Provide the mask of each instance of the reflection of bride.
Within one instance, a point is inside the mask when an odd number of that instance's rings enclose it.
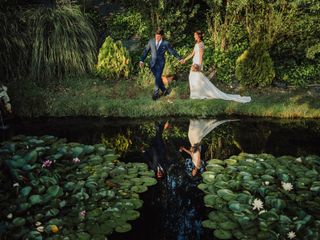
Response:
[[[196,43],[193,52],[184,60],[186,61],[192,57],[193,57],[193,64],[189,75],[190,93],[190,99],[216,99],[231,100],[242,103],[250,102],[252,97],[246,96],[242,96],[234,94],[227,94],[221,91],[213,85],[210,81],[201,71],[203,67],[203,62],[204,44],[202,40],[204,34],[200,31],[195,31],[194,36]]]
[[[180,147],[180,152],[184,151],[189,154],[191,158],[187,158],[186,163],[187,170],[189,173],[190,171],[192,176],[194,176],[198,173],[202,173],[204,170],[204,162],[201,158],[201,148],[200,144],[202,139],[215,128],[222,124],[226,122],[234,121],[238,121],[236,120],[230,120],[230,119],[218,121],[215,119],[211,120],[201,119],[190,119],[188,134],[189,141],[191,146],[189,150],[183,147]]]

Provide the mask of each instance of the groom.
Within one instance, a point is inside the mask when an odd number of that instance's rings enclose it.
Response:
[[[151,55],[150,68],[155,78],[155,85],[154,92],[152,98],[153,100],[157,100],[160,96],[159,93],[159,89],[161,90],[164,96],[170,95],[171,89],[166,89],[162,81],[162,74],[165,64],[165,53],[167,50],[171,54],[175,56],[180,62],[180,63],[184,63],[184,61],[178,54],[171,46],[169,42],[163,39],[163,35],[164,35],[162,30],[158,30],[155,34],[155,39],[151,39],[148,43],[144,49],[142,56],[141,55],[140,67],[144,67],[144,61],[151,50]]]

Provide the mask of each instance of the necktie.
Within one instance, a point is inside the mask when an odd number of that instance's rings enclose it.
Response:
[[[156,43],[156,48],[158,51],[160,41]]]

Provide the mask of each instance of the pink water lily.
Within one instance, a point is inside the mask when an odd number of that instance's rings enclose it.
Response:
[[[47,160],[43,162],[42,167],[43,168],[49,168],[51,166],[52,162],[51,160]]]
[[[77,157],[75,158],[73,158],[73,163],[80,163],[80,159]]]

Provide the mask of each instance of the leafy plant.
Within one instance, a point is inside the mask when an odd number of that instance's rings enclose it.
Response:
[[[98,57],[97,72],[98,76],[108,79],[119,79],[122,77],[128,78],[132,67],[131,63],[131,59],[127,50],[123,46],[121,42],[119,41],[114,42],[109,35],[100,49]]]
[[[150,27],[147,21],[145,21],[141,13],[136,10],[128,9],[130,10],[125,10],[127,11],[118,13],[114,16],[112,16],[109,26],[108,30],[113,39],[118,40],[124,40],[129,39],[133,37],[145,40],[149,36],[150,28]]]
[[[116,160],[119,156],[102,144],[90,145],[85,145],[77,143],[68,143],[63,139],[59,139],[52,136],[33,137],[19,136],[2,144],[0,150],[1,154],[0,161],[4,162],[10,173],[7,179],[8,184],[2,186],[8,194],[5,197],[6,201],[1,201],[1,211],[0,215],[2,219],[6,219],[1,226],[0,238],[17,239],[58,239],[62,238],[79,239],[104,239],[113,232],[126,232],[131,230],[131,224],[127,222],[139,218],[140,214],[137,210],[142,206],[143,202],[139,197],[139,193],[147,191],[148,187],[156,184],[153,171],[149,171],[147,165],[143,163],[123,163]],[[1,200],[5,198],[0,194]]]
[[[221,239],[284,239],[297,237],[299,239],[319,239],[320,214],[319,195],[320,188],[319,171],[320,158],[316,156],[301,157],[297,158],[286,156],[277,158],[268,154],[247,154],[243,153],[238,156],[233,156],[226,160],[213,159],[209,161],[206,172],[202,174],[204,182],[198,186],[205,194],[204,201],[207,206],[215,210],[208,214],[209,219],[202,222],[204,227],[212,229],[216,238]]]

